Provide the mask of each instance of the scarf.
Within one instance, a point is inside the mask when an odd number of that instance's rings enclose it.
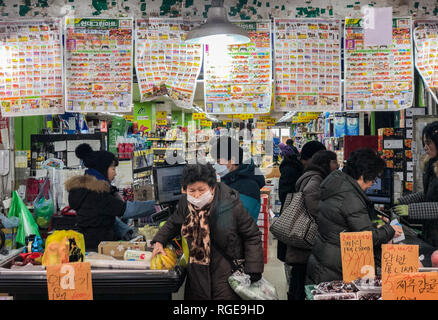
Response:
[[[92,176],[99,180],[103,180],[106,181],[111,184],[107,177],[105,177],[102,173],[95,169],[90,168],[85,171],[85,174]]]
[[[189,213],[186,217],[184,224],[182,225],[181,234],[188,240],[190,239],[192,244],[189,253],[189,263],[204,265],[210,265],[210,238],[209,217],[212,203],[213,201],[200,209],[198,209],[188,202]]]

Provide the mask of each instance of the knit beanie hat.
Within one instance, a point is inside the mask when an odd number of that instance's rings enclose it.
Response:
[[[118,163],[118,160],[113,153],[106,151],[93,151],[89,144],[84,143],[78,146],[75,150],[76,157],[83,160],[84,166],[90,169],[94,169],[98,171],[107,178],[108,168],[114,163],[117,167]]]
[[[309,142],[308,142],[302,147],[301,152],[301,159],[303,160],[307,160],[311,159],[313,155],[317,152],[322,150],[326,150],[326,148],[323,144],[318,141],[311,141]]]

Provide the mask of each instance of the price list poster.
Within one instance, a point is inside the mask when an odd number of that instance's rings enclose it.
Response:
[[[0,90],[1,112],[3,117],[57,114],[64,113],[63,86],[62,28],[60,19],[49,20],[11,21],[0,21]]]
[[[200,24],[200,22],[189,22],[181,19],[149,18],[151,19],[136,20],[136,70],[141,96],[141,101],[147,101],[159,96],[167,96],[171,98],[177,106],[184,108],[190,108],[193,104],[194,95],[196,87],[196,81],[201,70],[202,62],[202,45],[191,45],[184,42],[188,31],[192,28]]]
[[[115,19],[67,18],[66,23],[65,48],[66,78],[66,95],[67,99],[66,110],[70,112],[99,112],[103,111],[122,112],[130,112],[132,107],[133,33],[133,22],[132,18]]]
[[[364,37],[363,20],[346,18],[344,33],[345,41],[345,62],[344,111],[395,111],[411,107],[413,102],[414,88],[414,68],[412,49],[412,38],[411,34],[412,22],[411,18],[393,18],[393,43],[389,46],[364,46]]]
[[[241,114],[248,113],[252,114],[269,113],[271,108],[272,86],[271,82],[272,76],[271,43],[271,25],[270,21],[248,22],[233,22],[247,30],[251,41],[246,44],[224,46],[220,44],[204,45],[204,92],[206,112],[214,114]]]
[[[438,81],[438,21],[416,21],[415,24],[414,34],[415,48],[415,61],[416,67],[420,74],[426,86],[436,101],[437,101]]]
[[[275,64],[275,110],[282,111],[340,111],[342,107],[341,60],[341,49],[342,29],[340,20],[300,19],[275,19],[274,36]]]

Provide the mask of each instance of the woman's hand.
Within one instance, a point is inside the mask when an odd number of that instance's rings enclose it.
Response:
[[[400,236],[403,232],[403,230],[401,226],[395,225],[390,226],[394,229],[395,233],[394,238],[396,238]]]
[[[157,254],[161,254],[166,255],[166,253],[165,253],[163,245],[159,242],[156,242],[154,245],[153,253],[152,254],[152,258],[154,258]]]

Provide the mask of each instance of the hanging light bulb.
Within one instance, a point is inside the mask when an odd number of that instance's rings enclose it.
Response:
[[[212,6],[209,8],[207,22],[204,24],[188,32],[185,42],[191,44],[209,44],[213,43],[232,44],[241,44],[248,43],[250,39],[246,30],[229,22],[225,8],[223,6],[223,0],[212,0]]]

